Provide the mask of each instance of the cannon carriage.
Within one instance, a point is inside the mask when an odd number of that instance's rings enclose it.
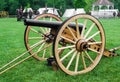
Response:
[[[17,65],[21,63],[27,59],[31,57],[33,57],[38,60],[42,61],[46,60],[50,58],[54,58],[55,61],[53,61],[61,70],[70,75],[76,75],[85,73],[90,71],[94,69],[99,62],[102,56],[102,55],[109,56],[107,57],[116,55],[113,51],[115,50],[114,49],[110,51],[106,49],[105,48],[105,36],[103,27],[101,23],[95,18],[89,15],[84,14],[80,14],[73,16],[62,22],[61,18],[57,17],[56,15],[50,14],[43,14],[38,16],[34,19],[27,19],[23,22],[26,26],[26,28],[24,36],[25,45],[27,49],[27,51],[16,58],[12,61],[0,68],[0,70],[1,70],[8,65],[12,63],[23,56],[27,53],[28,53],[31,55],[18,62],[10,67],[6,69],[1,72],[0,73],[1,74]]]
[[[66,73],[71,75],[82,74],[80,73],[85,73],[93,69],[98,63],[100,59],[101,59],[105,44],[104,30],[102,29],[102,25],[96,19],[91,16],[87,15],[77,15],[75,16],[70,18],[63,22],[47,21],[35,20],[25,20],[25,24],[29,26],[34,26],[41,27],[46,29],[46,27],[50,28],[50,32],[46,34],[43,34],[48,38],[46,42],[47,43],[53,43],[53,51],[54,57],[56,61],[58,66]],[[87,34],[84,36],[85,29]],[[94,28],[94,33],[92,30],[93,26]],[[87,24],[89,23],[90,23],[88,27]],[[100,45],[98,46],[93,46],[95,45]],[[81,64],[80,68],[79,65],[79,64]],[[92,56],[89,55],[92,54]],[[95,37],[94,39],[92,38]],[[52,37],[49,37],[50,36]],[[88,37],[90,38],[87,38]],[[95,48],[97,49],[94,49]]]

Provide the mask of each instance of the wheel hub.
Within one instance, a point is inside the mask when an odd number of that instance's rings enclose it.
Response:
[[[81,39],[77,41],[76,44],[76,50],[80,52],[87,50],[88,46],[88,43],[83,39]]]
[[[54,37],[54,35],[49,34],[45,34],[44,36],[43,34],[44,40],[46,40],[47,43],[51,43],[53,41]]]

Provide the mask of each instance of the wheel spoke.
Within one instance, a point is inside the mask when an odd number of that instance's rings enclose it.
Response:
[[[48,28],[43,28],[45,29],[45,33],[48,33],[49,32]]]
[[[60,37],[70,42],[75,44],[75,42],[63,36]]]
[[[32,31],[38,34],[41,34],[39,32],[32,28],[30,28],[31,30]]]
[[[43,43],[38,50],[39,52],[45,44],[46,43]]]
[[[89,48],[87,49],[94,52],[95,52],[99,54],[100,52],[97,51],[93,49]]]
[[[59,60],[62,61],[72,53],[76,50],[74,49],[73,49],[65,55]]]
[[[72,31],[70,27],[67,26],[67,27],[69,30],[71,34],[75,40],[76,41],[77,41],[77,37],[75,35]]]
[[[53,44],[49,44],[43,48],[40,49],[36,52],[38,53],[42,50],[44,50],[52,45]]]
[[[101,31],[99,31],[95,33],[87,39],[85,40],[87,41],[98,35],[100,32]]]
[[[45,29],[42,29],[45,27],[40,27],[40,30],[42,31],[42,35],[43,34],[47,33],[45,31]]]
[[[45,34],[50,32],[50,29],[48,28],[40,27],[40,29],[42,32],[42,34]]]
[[[80,32],[78,24],[78,20],[76,19],[75,21],[76,25],[77,37],[78,38],[80,38]]]
[[[51,16],[50,19],[51,22],[53,20]]]
[[[29,47],[31,48],[39,44],[43,44],[41,43],[45,42],[45,40],[41,40],[43,41],[40,41],[36,43]]]
[[[95,23],[93,23],[89,29],[84,37],[85,40],[86,38],[89,34],[95,25]]]
[[[82,57],[82,61],[84,68],[85,69],[86,69],[86,65],[84,57],[83,52],[81,53]]]
[[[70,46],[58,48],[58,50],[61,50],[70,48],[74,48],[75,46],[76,45],[71,45],[73,46]]]
[[[82,30],[81,34],[81,38],[83,38],[84,33],[87,22],[87,19],[85,19]]]
[[[46,20],[44,16],[42,20]]]
[[[70,65],[72,64],[73,60],[75,57],[77,53],[78,52],[74,52],[74,53],[67,66],[66,69],[69,69]]]
[[[75,68],[75,72],[79,71],[78,70],[78,67],[80,55],[80,53],[78,53],[76,57],[76,61]]]
[[[47,51],[46,50],[46,49],[51,46],[49,45],[53,45],[51,43],[49,44],[43,43],[39,49],[37,50],[40,51],[42,49],[44,48],[42,47],[47,48],[45,49],[44,49],[43,53],[42,58],[46,58],[45,57]],[[50,50],[52,49],[50,48],[49,48]],[[49,54],[51,54],[50,52]]]
[[[49,32],[50,34],[50,28],[47,28],[47,34]]]
[[[39,39],[37,40],[44,38],[42,37],[30,37],[27,39],[32,40],[34,40]]]
[[[84,52],[85,54],[94,65],[94,61],[93,60],[87,52],[87,51]]]
[[[45,55],[46,51],[46,48],[43,52],[43,54],[42,58],[46,58],[45,57],[46,53]]]
[[[47,28],[47,33],[50,33],[50,28]]]

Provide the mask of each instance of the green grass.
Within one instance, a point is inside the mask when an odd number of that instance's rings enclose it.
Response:
[[[61,70],[54,72],[51,67],[46,66],[46,62],[42,62],[38,61],[33,58],[31,58],[27,60],[23,63],[17,66],[12,69],[1,75],[0,76],[0,82],[119,82],[120,80],[120,56],[118,56],[109,58],[103,56],[100,62],[95,68],[94,70],[85,74],[74,76],[67,75],[63,72]],[[17,22],[15,18],[1,18],[0,21],[0,67],[14,58],[18,56],[23,53],[26,49],[24,43],[24,33],[25,27],[23,23],[24,22]],[[100,19],[101,23],[102,23],[105,30],[106,38],[106,47],[109,49],[113,48],[120,45],[120,19],[116,18],[114,19]],[[120,55],[120,51],[116,51],[119,53]],[[28,53],[27,55],[29,55]]]

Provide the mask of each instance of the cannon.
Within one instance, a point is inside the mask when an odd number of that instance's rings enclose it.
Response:
[[[57,17],[56,15],[50,14],[43,14],[38,16],[33,19],[28,19],[24,20],[24,24],[26,25],[26,29],[24,35],[24,40],[27,51],[22,54],[18,57],[14,59],[13,60],[2,67],[1,66],[0,70],[3,70],[0,73],[1,74],[5,72],[10,69],[26,60],[31,57],[33,57],[38,60],[43,61],[44,61],[50,58],[52,58],[56,61],[53,61],[61,70],[67,74],[72,75],[76,75],[86,73],[94,69],[99,62],[103,54],[106,56],[113,56],[117,54],[113,53],[114,49],[113,49],[110,51],[106,49],[105,48],[105,37],[104,30],[102,25],[97,19],[92,16],[84,14],[79,14],[71,17],[62,22],[61,18]],[[31,54],[30,55],[8,68],[7,68],[4,70],[3,69],[7,66],[11,64],[26,54],[27,53]]]
[[[55,22],[51,21],[45,21],[41,20],[43,21],[39,20],[35,20],[29,19],[25,19],[24,21],[24,25],[35,26],[41,27],[39,26],[44,27],[54,29],[55,29],[57,30],[60,26],[62,23],[63,22],[53,21]],[[69,27],[75,28],[75,23],[71,23],[70,25],[69,23]],[[77,25],[80,26],[78,27],[82,29],[83,25],[81,24]],[[56,28],[56,27],[57,27],[58,28]]]

